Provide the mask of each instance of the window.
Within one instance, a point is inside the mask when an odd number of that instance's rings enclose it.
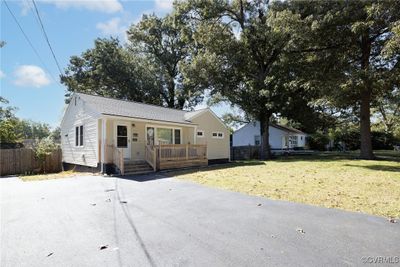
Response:
[[[289,136],[289,143],[291,146],[292,147],[296,147],[298,143],[298,136]]]
[[[224,138],[224,133],[220,132],[212,132],[212,138],[216,138],[220,139]]]
[[[173,144],[173,129],[161,128],[157,128],[156,132],[157,140],[159,144]]]
[[[197,137],[199,137],[203,138],[204,136],[204,131],[202,130],[198,130],[197,133]]]
[[[147,126],[149,127],[146,127],[147,131],[147,143],[148,145],[169,144],[181,144],[182,142],[181,128],[160,128],[151,126]]]
[[[79,126],[76,126],[75,129],[75,146],[83,146],[83,125]]]
[[[174,129],[174,138],[175,144],[181,144],[181,130],[179,129]]]
[[[127,148],[128,146],[128,141],[127,126],[125,125],[118,125],[117,128],[117,147],[122,148]]]
[[[83,125],[81,125],[80,128],[80,146],[83,146]]]
[[[79,127],[75,127],[75,146],[79,146]]]
[[[261,144],[261,139],[259,135],[255,135],[254,138],[254,145],[258,146],[259,145]]]

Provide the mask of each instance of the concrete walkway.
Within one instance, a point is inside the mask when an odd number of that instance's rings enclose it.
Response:
[[[274,201],[206,187],[192,183],[155,175],[136,180],[91,176],[32,182],[23,182],[15,178],[0,178],[1,238],[1,266],[235,266],[365,266],[364,261],[371,262],[381,256],[396,261],[400,255],[400,223],[391,223],[384,218],[281,201]],[[386,264],[393,267],[397,264]]]

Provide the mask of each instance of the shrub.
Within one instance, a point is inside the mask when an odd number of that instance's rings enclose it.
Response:
[[[311,150],[318,150],[322,151],[326,149],[326,146],[329,142],[329,137],[326,135],[322,133],[317,132],[307,137],[307,142]]]
[[[33,149],[35,153],[36,158],[39,159],[42,164],[41,169],[41,171],[45,173],[46,172],[45,167],[45,163],[44,165],[47,156],[51,154],[54,150],[58,148],[58,145],[54,143],[53,139],[51,137],[47,137],[35,142],[34,146],[33,144]]]

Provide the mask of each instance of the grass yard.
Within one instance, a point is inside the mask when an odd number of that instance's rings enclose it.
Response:
[[[35,181],[42,180],[57,179],[62,178],[73,177],[79,175],[93,175],[93,173],[90,173],[76,172],[72,170],[68,171],[64,171],[57,173],[42,174],[24,175],[20,175],[19,178],[24,181]]]
[[[332,208],[337,208],[352,211],[357,211],[381,216],[399,218],[400,214],[400,153],[391,151],[378,152],[379,160],[368,161],[355,159],[355,154],[336,154],[326,153],[315,156],[302,156],[283,158],[270,161],[256,161],[238,162],[221,166],[216,166],[195,170],[178,171],[171,173],[179,178],[196,182],[206,185],[273,199],[285,200]]]

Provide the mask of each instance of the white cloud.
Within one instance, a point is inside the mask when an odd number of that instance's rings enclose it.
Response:
[[[170,11],[172,9],[173,5],[173,0],[155,0],[155,6],[156,10],[163,11]]]
[[[0,79],[4,78],[6,76],[4,72],[0,70]]]
[[[126,28],[127,27],[122,26],[121,23],[121,18],[117,17],[109,20],[109,21],[97,23],[96,28],[100,30],[103,35],[107,35],[118,36],[125,32]]]
[[[50,84],[50,80],[44,70],[37,66],[33,65],[21,65],[15,70],[14,74],[15,80],[14,79],[14,84],[18,86],[29,87],[34,87],[38,88]]]
[[[52,4],[59,8],[64,9],[74,8],[81,9],[86,9],[92,11],[96,11],[108,13],[113,13],[118,12],[123,10],[123,6],[119,0],[40,0],[40,3]],[[28,8],[29,8],[29,4],[23,4],[23,8],[22,12],[26,13]]]

